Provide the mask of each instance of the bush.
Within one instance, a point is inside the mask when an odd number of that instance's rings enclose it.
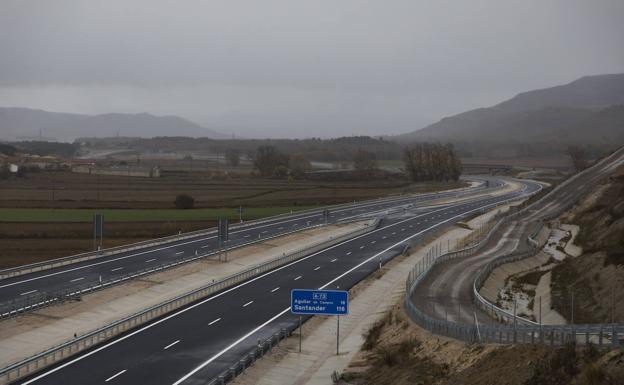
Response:
[[[184,194],[181,194],[176,196],[176,198],[174,202],[176,208],[179,209],[189,209],[193,208],[194,204],[194,198],[188,195]]]

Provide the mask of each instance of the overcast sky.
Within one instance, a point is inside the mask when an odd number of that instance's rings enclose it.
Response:
[[[491,105],[522,91],[566,83],[584,75],[624,72],[624,0],[541,0],[493,1],[342,0],[158,1],[152,0],[0,1],[0,105],[29,107],[57,111],[86,113],[125,112],[147,112],[159,115],[179,115],[219,131],[250,137],[322,137],[359,134],[392,134],[415,130],[442,117],[473,108]]]

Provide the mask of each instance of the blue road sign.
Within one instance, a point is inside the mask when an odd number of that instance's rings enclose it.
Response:
[[[293,289],[291,292],[291,313],[296,314],[334,315],[348,315],[348,291],[322,290],[315,290]]]

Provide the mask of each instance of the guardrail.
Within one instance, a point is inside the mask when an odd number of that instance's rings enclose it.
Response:
[[[491,302],[481,308],[485,311],[490,312],[494,309],[494,314],[511,324],[490,325],[468,324],[440,319],[427,314],[412,302],[411,298],[418,284],[435,265],[452,259],[475,254],[497,230],[499,226],[509,220],[506,216],[498,221],[478,244],[461,250],[439,255],[434,253],[435,248],[428,252],[425,258],[415,265],[408,275],[406,282],[406,294],[404,304],[407,313],[415,323],[435,334],[442,335],[472,343],[538,343],[554,345],[560,345],[570,342],[591,343],[600,346],[618,346],[620,339],[624,338],[624,324],[561,325],[541,325],[509,313],[502,309],[497,309]],[[502,264],[511,261],[515,258],[520,259],[527,257],[517,253]]]
[[[211,228],[173,235],[100,250],[87,252],[40,262],[0,270],[0,280],[29,273],[46,270],[75,263],[94,259],[115,254],[181,241],[183,240],[217,233],[216,228]],[[232,230],[239,230],[248,227],[274,221],[287,216],[293,216],[293,220],[297,216],[319,212],[324,209],[334,210],[371,204],[381,201],[389,203],[404,200],[414,200],[419,201],[424,200],[429,197],[434,197],[451,193],[461,192],[469,190],[473,191],[485,188],[483,185],[472,189],[467,187],[435,193],[417,194],[403,196],[381,197],[376,199],[363,201],[358,203],[352,202],[309,209],[298,211],[294,213],[284,213],[260,219],[232,225]]]
[[[249,268],[227,277],[151,307],[59,345],[0,370],[0,384],[7,384],[18,379],[31,375],[49,366],[85,350],[101,344],[122,333],[140,326],[163,315],[174,311],[237,284],[331,246],[374,230],[378,227],[380,221],[376,220],[372,224],[332,239],[323,241],[316,244]]]
[[[325,224],[312,225],[308,222],[296,230],[292,231],[287,230],[262,238],[256,238],[250,241],[243,239],[239,239],[239,244],[232,244],[224,248],[202,254],[198,254],[198,249],[194,255],[178,259],[172,262],[165,263],[134,271],[129,273],[116,275],[103,280],[81,281],[81,283],[65,290],[52,292],[38,291],[34,293],[17,297],[10,301],[0,303],[0,319],[15,316],[39,308],[45,307],[57,303],[72,300],[80,297],[84,294],[92,292],[142,276],[158,272],[173,267],[200,259],[217,255],[257,243],[295,233],[304,230],[321,227]]]

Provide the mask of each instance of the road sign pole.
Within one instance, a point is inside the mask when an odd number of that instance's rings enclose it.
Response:
[[[300,314],[299,319],[299,351],[301,354],[302,348],[302,317]]]
[[[336,354],[339,355],[339,329],[340,328],[339,317],[341,316],[337,315],[337,337],[336,350]]]

